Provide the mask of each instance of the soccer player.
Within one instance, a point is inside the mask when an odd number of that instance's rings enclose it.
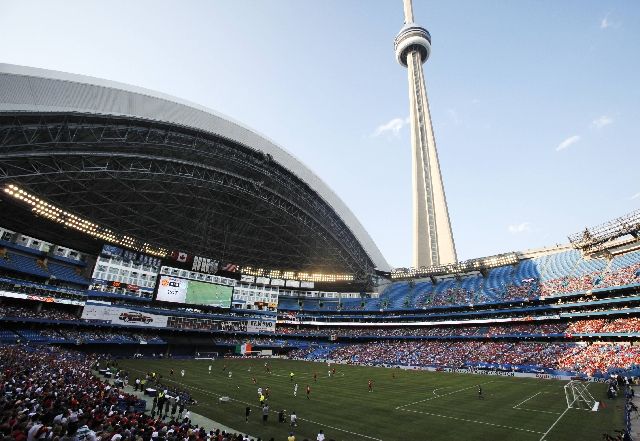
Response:
[[[270,388],[267,386],[265,389],[265,397],[268,399],[270,396]]]
[[[174,375],[174,371],[173,367],[170,371],[170,375],[171,377]]]
[[[269,412],[269,406],[266,404],[265,403],[262,409],[263,423],[263,425],[266,425],[267,423]]]
[[[293,410],[290,416],[290,427],[297,427],[297,416],[295,410]]]
[[[294,393],[293,391],[294,397],[297,397],[298,384],[296,383],[295,382],[294,389]]]
[[[185,371],[183,368],[181,371],[181,377],[184,377],[185,373]]]
[[[208,368],[208,374],[211,374],[212,370],[212,365],[209,365]]]
[[[290,372],[290,381],[293,382],[294,376],[295,374],[292,372]]]
[[[371,379],[369,379],[368,382],[368,392],[372,392],[373,390],[373,383]]]
[[[229,371],[228,374],[228,378],[231,379],[232,377],[232,371]]]
[[[265,403],[266,398],[265,395],[261,394],[259,398],[260,404],[262,405],[266,404]]]
[[[316,441],[325,441],[325,436],[323,432],[323,430],[320,430],[317,436]]]
[[[245,422],[248,422],[248,419],[251,412],[251,410],[250,406],[246,406],[245,411]]]
[[[481,386],[481,385],[476,386],[478,387],[478,399],[484,399],[483,392]]]
[[[257,379],[256,381],[255,377],[252,377],[252,381],[254,385],[257,384]]]
[[[259,387],[257,388],[258,396],[261,396],[263,391],[262,387]]]
[[[307,385],[306,390],[306,396],[309,401],[310,397],[311,389],[309,385]]]
[[[317,382],[317,372],[314,372],[313,376],[314,382]]]
[[[335,376],[336,372],[336,368],[334,366],[332,369],[332,376]]]

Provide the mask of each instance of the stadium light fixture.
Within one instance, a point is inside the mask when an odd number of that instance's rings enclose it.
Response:
[[[70,228],[94,237],[153,255],[162,258],[168,256],[168,250],[161,247],[153,247],[147,243],[143,243],[135,238],[125,235],[120,235],[106,228],[68,212],[45,201],[10,183],[2,190],[7,194],[17,200],[22,201],[31,207],[31,211],[38,215]]]

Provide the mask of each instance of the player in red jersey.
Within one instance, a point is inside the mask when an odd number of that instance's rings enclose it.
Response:
[[[314,372],[313,376],[314,382],[317,382],[317,372]]]
[[[373,390],[373,383],[371,379],[369,379],[368,382],[368,392],[372,392]]]
[[[311,399],[310,398],[311,389],[309,385],[307,385],[306,390],[306,395],[307,399]]]

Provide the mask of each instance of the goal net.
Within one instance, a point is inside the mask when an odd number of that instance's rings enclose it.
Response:
[[[196,360],[200,360],[205,359],[212,360],[218,358],[218,352],[197,352],[195,358]]]
[[[567,408],[597,411],[599,407],[599,402],[594,399],[588,388],[589,383],[578,380],[570,380],[564,387],[567,404]]]

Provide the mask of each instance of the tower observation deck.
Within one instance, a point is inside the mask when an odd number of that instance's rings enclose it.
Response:
[[[408,69],[412,154],[413,210],[413,266],[417,268],[453,263],[457,261],[456,253],[438,157],[430,113],[422,65],[429,58],[431,51],[431,36],[426,29],[414,23],[412,0],[403,0],[405,21],[394,42],[396,58],[399,63]]]

